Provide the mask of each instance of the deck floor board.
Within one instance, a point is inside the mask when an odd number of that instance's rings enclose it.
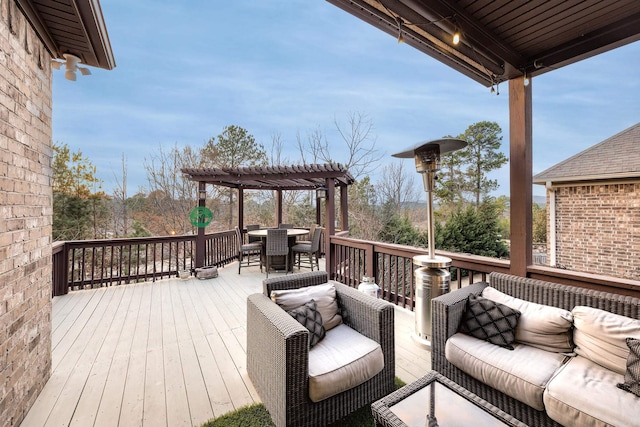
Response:
[[[22,427],[41,426],[197,426],[210,419],[245,405],[261,401],[246,372],[246,296],[262,291],[262,281],[266,275],[257,267],[243,268],[239,276],[235,263],[219,270],[219,277],[207,280],[189,279],[172,279],[74,292],[52,299],[52,375],[22,423]],[[408,383],[427,373],[430,368],[430,354],[412,342],[413,312],[396,307],[396,376]]]

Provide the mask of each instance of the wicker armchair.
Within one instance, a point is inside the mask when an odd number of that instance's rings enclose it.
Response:
[[[325,283],[329,280],[326,272],[315,271],[271,278],[263,281],[264,294],[249,295],[247,303],[247,369],[249,377],[262,399],[276,426],[325,426],[382,397],[393,391],[395,371],[394,332],[394,310],[392,305],[382,300],[376,300],[342,284],[335,283],[339,304],[342,311],[344,323],[381,345],[386,366],[380,373],[363,384],[319,402],[312,402],[308,396],[309,383],[308,374],[308,330],[268,298],[272,290],[292,289]]]

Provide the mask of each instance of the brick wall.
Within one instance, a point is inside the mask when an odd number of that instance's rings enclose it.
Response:
[[[51,176],[51,81],[50,56],[15,4],[14,0],[0,0],[0,426],[19,425],[49,377],[51,369],[51,236],[52,213]]]
[[[589,185],[573,187],[560,187],[556,191],[556,266],[578,271],[636,280],[640,280],[640,195],[640,183]]]

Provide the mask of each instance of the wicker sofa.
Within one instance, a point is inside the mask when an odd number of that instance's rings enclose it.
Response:
[[[394,341],[394,311],[392,305],[384,301],[374,299],[340,283],[334,282],[343,323],[365,336],[380,344],[384,358],[384,369],[369,380],[346,391],[314,403],[309,396],[309,331],[268,297],[273,290],[294,289],[328,283],[327,272],[317,271],[269,278],[263,281],[263,294],[249,295],[247,302],[247,371],[252,382],[269,412],[276,426],[324,426],[392,392],[394,388],[395,364]]]
[[[490,286],[505,294],[523,300],[571,311],[576,306],[592,307],[635,319],[640,319],[640,299],[535,280],[498,273],[490,273],[489,283],[476,283],[436,298],[432,300],[433,316],[432,365],[435,370],[516,418],[531,426],[560,426],[543,410],[537,410],[507,394],[501,392],[474,378],[452,364],[445,355],[447,340],[458,332],[458,328],[464,312],[469,294],[480,295],[485,287]],[[582,394],[586,400],[592,396]],[[577,390],[575,395],[582,395]]]

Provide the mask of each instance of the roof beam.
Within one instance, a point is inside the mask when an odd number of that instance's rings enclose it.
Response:
[[[544,53],[540,55],[532,61],[533,69],[538,69],[550,67],[555,68],[563,66],[568,62],[572,63],[624,45],[640,39],[640,33],[637,32],[640,27],[640,13],[636,13],[609,25],[585,34],[564,44],[553,48],[552,52]]]

